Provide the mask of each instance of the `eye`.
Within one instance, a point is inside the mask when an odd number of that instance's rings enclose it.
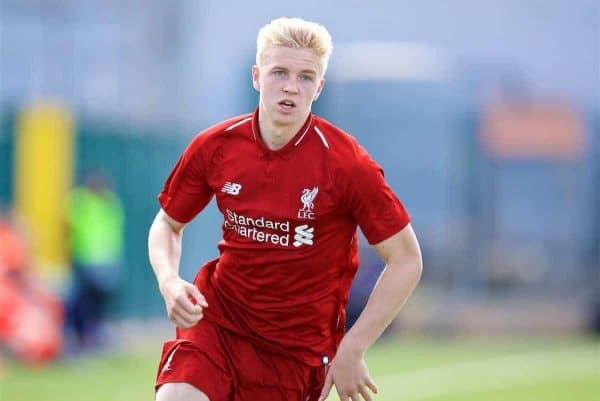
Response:
[[[313,81],[313,76],[311,75],[306,74],[302,74],[301,77],[302,80],[307,81]]]
[[[285,75],[285,71],[283,70],[274,70],[272,73],[277,76],[283,76]]]

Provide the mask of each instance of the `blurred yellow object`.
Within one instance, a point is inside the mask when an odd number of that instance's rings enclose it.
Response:
[[[53,281],[62,281],[66,274],[68,260],[64,211],[67,193],[72,183],[74,128],[74,124],[70,111],[60,103],[45,102],[33,105],[25,110],[18,118],[15,147],[15,192],[15,209],[27,222],[31,231],[36,269],[43,276]]]

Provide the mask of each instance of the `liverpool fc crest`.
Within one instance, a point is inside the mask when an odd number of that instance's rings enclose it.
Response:
[[[303,189],[300,199],[304,206],[298,211],[298,219],[315,219],[314,207],[314,201],[319,191],[317,186],[313,187],[315,188],[309,189]]]

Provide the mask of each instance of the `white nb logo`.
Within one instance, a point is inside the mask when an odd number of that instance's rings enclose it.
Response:
[[[294,238],[295,240],[293,244],[295,247],[299,247],[302,245],[313,245],[314,232],[314,228],[307,225],[302,225],[295,228],[295,234]]]
[[[242,185],[237,183],[227,182],[226,182],[223,187],[221,191],[222,192],[232,195],[237,195],[239,194],[242,187]]]

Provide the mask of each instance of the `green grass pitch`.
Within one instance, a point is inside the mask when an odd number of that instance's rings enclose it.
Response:
[[[399,340],[386,339],[377,344],[366,356],[371,375],[380,388],[380,394],[374,398],[379,401],[579,401],[600,401],[600,341],[596,339],[566,340],[559,341],[523,340],[519,341]],[[5,362],[0,383],[0,401],[67,401],[71,400],[100,401],[148,401],[153,399],[153,380],[160,346],[149,348],[145,346],[128,354],[92,357],[60,362],[48,367],[31,370]],[[328,400],[338,400],[334,389]]]

